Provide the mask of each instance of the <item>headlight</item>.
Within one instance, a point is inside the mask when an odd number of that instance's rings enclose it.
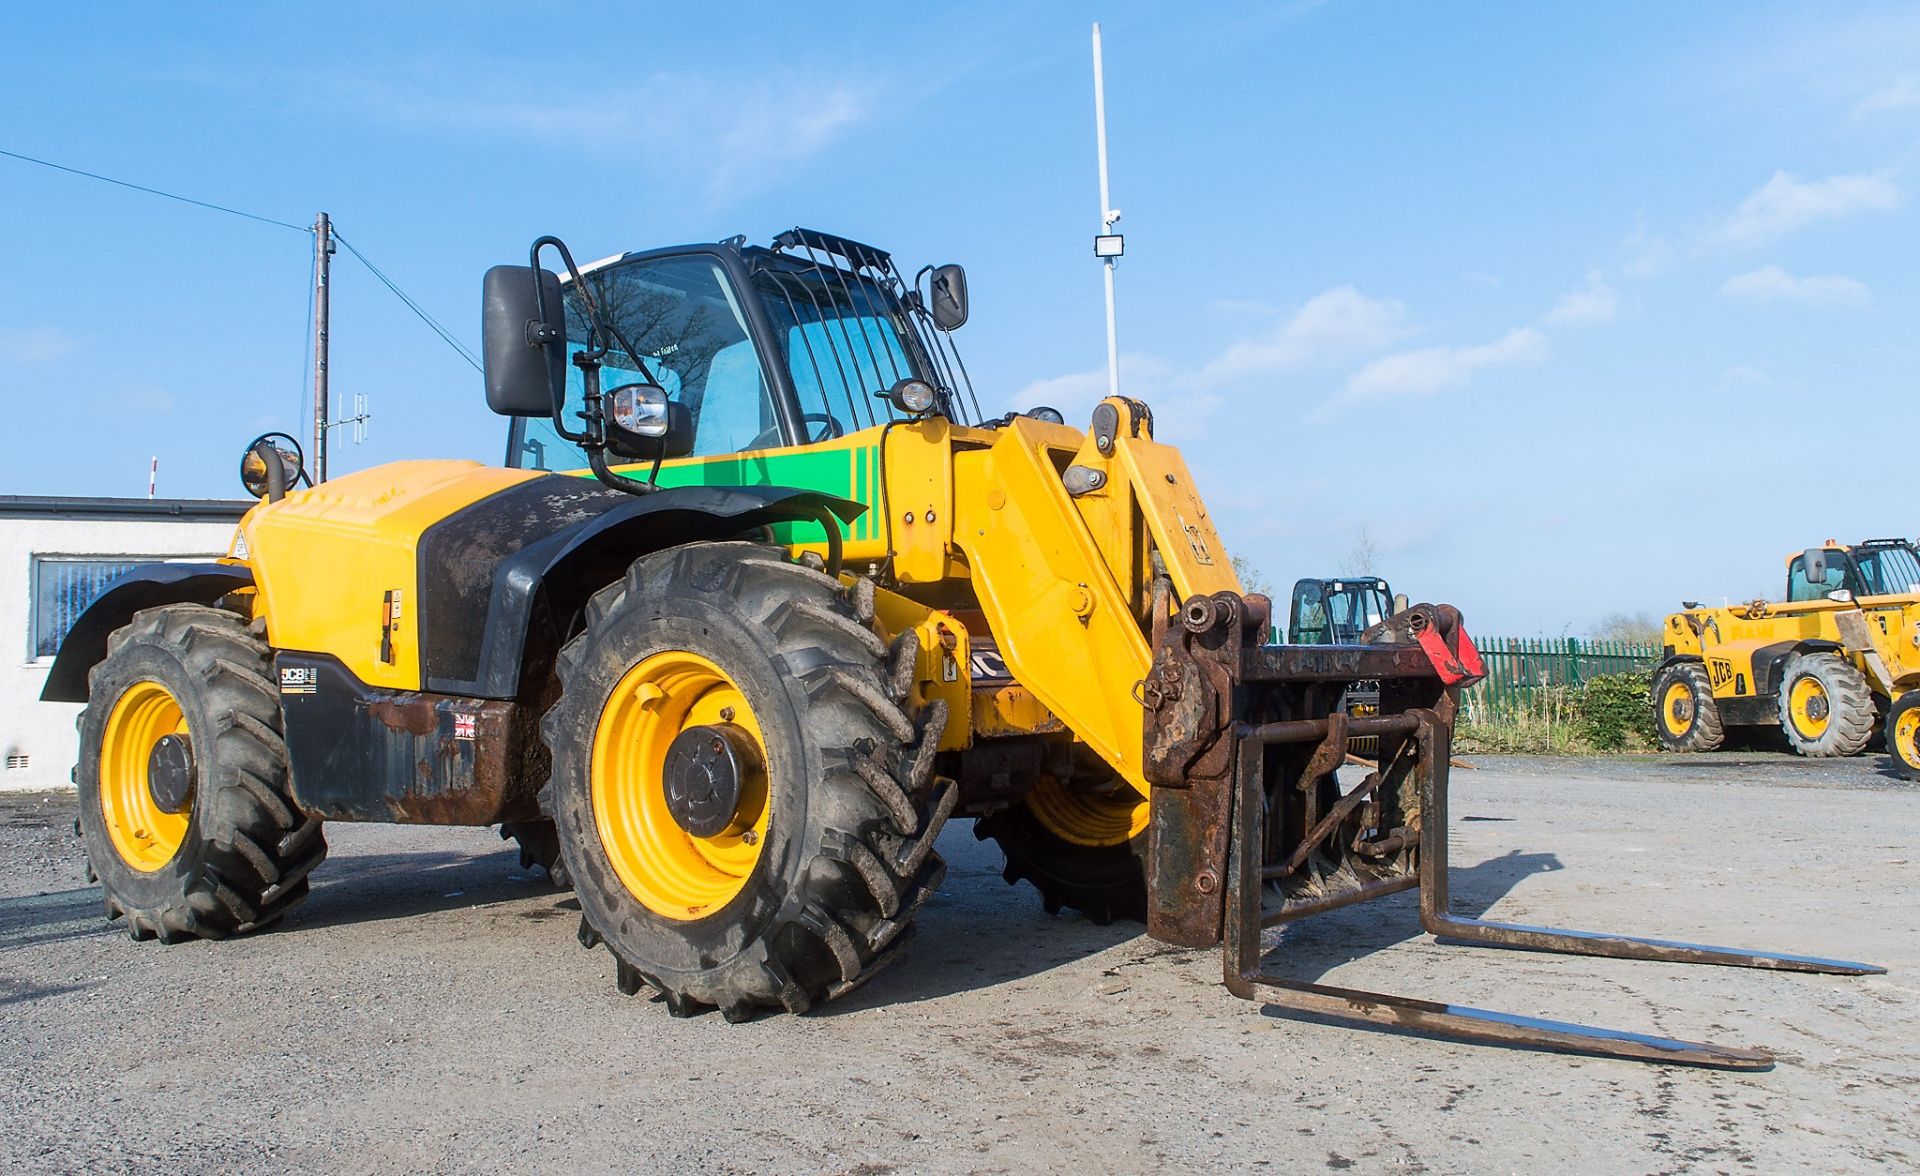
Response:
[[[669,430],[668,398],[664,389],[652,384],[632,384],[617,388],[608,393],[609,414],[613,422],[623,431],[645,437],[663,437]]]
[[[909,377],[897,381],[888,391],[887,398],[898,410],[911,415],[921,415],[932,409],[937,395],[934,387],[926,381]]]
[[[1025,413],[1030,418],[1052,424],[1064,424],[1063,414],[1058,410],[1049,406],[1038,406]]]

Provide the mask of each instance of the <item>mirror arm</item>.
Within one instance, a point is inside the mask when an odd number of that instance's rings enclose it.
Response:
[[[572,359],[585,378],[586,393],[583,399],[585,431],[576,434],[564,424],[564,390],[556,390],[551,421],[558,435],[587,449],[589,464],[599,481],[630,493],[646,493],[655,489],[662,457],[657,456],[646,484],[614,475],[607,469],[603,453],[606,447],[604,419],[602,413],[599,372],[609,336],[633,359],[646,383],[662,386],[638,351],[601,310],[566,244],[556,236],[546,235],[536,239],[530,248],[529,263],[534,273],[540,324],[551,322],[546,310],[544,289],[539,280],[541,249],[551,247],[559,254],[571,282],[587,312],[590,327],[587,347]]]
[[[267,486],[267,502],[278,502],[285,497],[287,490],[285,469],[280,459],[280,453],[264,438],[253,445],[253,452],[261,459],[265,471]]]

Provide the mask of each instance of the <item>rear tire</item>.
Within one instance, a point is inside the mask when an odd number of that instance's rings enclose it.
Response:
[[[1865,676],[1841,655],[1830,652],[1798,653],[1785,664],[1778,695],[1778,709],[1782,728],[1794,749],[1804,756],[1819,758],[1852,756],[1864,750],[1872,735],[1877,716],[1873,696]]]
[[[1886,740],[1894,768],[1903,777],[1909,780],[1920,780],[1920,690],[1908,690],[1893,704],[1886,723]]]
[[[732,1022],[771,1007],[798,1013],[850,991],[897,957],[917,911],[945,875],[934,841],[957,796],[957,786],[931,773],[947,710],[938,701],[911,717],[890,691],[886,649],[860,614],[862,597],[820,571],[790,562],[779,548],[739,542],[693,544],[644,557],[589,603],[585,630],[559,654],[561,696],[542,724],[554,771],[541,800],[557,826],[560,854],[582,907],[581,943],[609,946],[623,993],[653,987],[676,1016],[718,1008]],[[752,738],[740,762],[754,761],[726,831],[697,836],[673,809],[663,767],[651,757],[666,733],[695,730],[715,745]],[[664,677],[648,677],[661,664],[674,668]]]
[[[1673,752],[1706,752],[1716,750],[1725,742],[1724,726],[1703,665],[1698,662],[1676,662],[1663,667],[1655,677],[1651,692],[1656,731],[1663,747]]]
[[[1147,914],[1146,870],[1148,835],[1146,828],[1133,829],[1138,798],[1123,785],[1090,795],[1107,797],[1098,807],[1086,809],[1090,794],[1070,793],[1048,776],[1027,799],[977,820],[974,830],[977,839],[993,838],[1006,857],[1003,879],[1010,885],[1026,880],[1038,890],[1044,910],[1051,915],[1066,909],[1078,910],[1096,925],[1108,925],[1116,920],[1145,921]],[[1080,798],[1081,804],[1063,808],[1062,796]],[[1102,835],[1098,827],[1111,821],[1113,828]]]
[[[545,818],[527,821],[504,822],[500,827],[500,839],[515,841],[519,850],[520,869],[531,870],[537,867],[544,870],[553,886],[560,890],[571,890],[572,886],[559,851],[559,838],[553,822]]]
[[[283,720],[268,647],[233,613],[198,605],[173,605],[139,612],[109,639],[109,653],[90,673],[88,706],[79,718],[80,750],[75,776],[80,802],[80,830],[110,918],[125,917],[130,937],[173,943],[194,938],[219,939],[269,926],[308,895],[308,875],[327,853],[319,819],[302,816],[290,797]],[[188,749],[180,777],[187,786],[179,811],[169,814],[148,782],[158,768],[157,742],[170,736]]]

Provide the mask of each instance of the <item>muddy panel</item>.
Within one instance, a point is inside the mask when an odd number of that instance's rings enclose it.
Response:
[[[367,688],[333,659],[281,652],[276,659],[276,679],[284,710],[294,798],[304,811],[327,819],[441,825],[485,825],[537,816],[536,793],[542,782],[529,767],[539,746],[537,732],[528,709],[513,703]]]

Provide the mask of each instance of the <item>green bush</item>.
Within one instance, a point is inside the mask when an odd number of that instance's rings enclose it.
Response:
[[[1578,727],[1586,742],[1601,751],[1621,751],[1634,742],[1651,746],[1657,739],[1650,700],[1651,674],[1625,672],[1594,676],[1581,685],[1575,705]]]

